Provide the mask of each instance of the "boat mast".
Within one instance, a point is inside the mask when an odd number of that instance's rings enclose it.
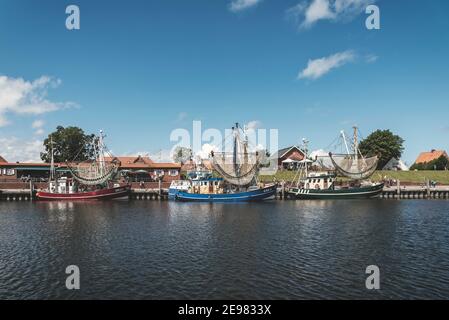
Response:
[[[97,154],[97,158],[98,164],[100,171],[100,176],[103,176],[106,172],[106,166],[104,156],[104,147],[103,140],[105,136],[103,133],[103,130],[100,130],[100,136],[98,137]]]
[[[309,141],[307,139],[303,138],[302,140],[303,142],[305,157],[304,156],[305,174],[305,178],[309,177],[308,176],[308,161],[307,163],[308,157],[308,145]]]
[[[358,130],[357,126],[354,126],[353,129],[354,130],[353,137],[353,146],[354,150],[355,160],[358,161]]]
[[[239,135],[238,128],[239,124],[237,122],[234,131],[234,142],[233,155],[233,159],[234,169],[236,176],[239,176],[239,167],[237,161],[237,153],[238,135]]]
[[[344,131],[342,131],[344,130],[340,131],[341,136],[343,140],[346,150],[348,155],[350,155],[349,147],[347,141],[346,136]]]
[[[51,160],[50,177],[50,181],[53,181],[55,177],[55,173],[54,158],[54,153],[53,144],[52,135],[50,135],[50,142]]]
[[[98,141],[98,158],[100,170],[100,174],[102,177],[105,173],[105,165],[104,150],[104,146],[103,141],[104,135],[102,130],[100,130],[100,133]]]

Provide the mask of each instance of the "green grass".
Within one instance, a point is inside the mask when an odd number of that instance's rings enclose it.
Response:
[[[435,181],[441,184],[449,184],[449,171],[410,171],[406,172],[402,171],[376,171],[374,175],[370,178],[375,181],[382,180],[385,175],[389,179],[401,180],[401,182],[418,183],[418,184],[427,182],[425,180],[430,180]]]
[[[449,171],[410,171],[406,172],[402,171],[376,171],[370,180],[377,181],[381,181],[386,175],[387,179],[399,180],[402,182],[413,183],[420,184],[425,183],[426,179],[432,180],[437,182],[441,184],[449,184]],[[264,182],[281,181],[293,181],[297,171],[279,171],[276,175],[272,176],[260,176],[260,180]]]

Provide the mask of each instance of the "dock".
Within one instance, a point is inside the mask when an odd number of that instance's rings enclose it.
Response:
[[[436,199],[442,199],[449,200],[449,186],[426,187],[420,186],[406,186],[400,187],[385,187],[379,197],[379,198],[384,199],[425,199],[429,200]],[[277,191],[276,199],[281,200],[288,200],[285,192],[285,187],[280,186]]]
[[[437,187],[433,188],[421,187],[417,187],[395,188],[392,187],[388,188],[384,188],[384,189],[380,197],[384,199],[449,199],[449,187],[445,186]]]
[[[402,186],[399,184],[396,186],[385,187],[380,196],[381,199],[442,199],[449,200],[449,186],[440,186],[432,187],[428,184],[425,186]],[[157,185],[145,186],[142,188],[137,185],[133,185],[131,191],[130,200],[168,200],[168,185]],[[0,201],[30,201],[37,200],[35,196],[36,192],[35,188],[20,188],[0,189]],[[277,200],[283,200],[287,199],[285,192],[286,184],[280,184],[277,190],[276,197]]]
[[[130,200],[168,200],[168,189],[163,188],[161,189],[131,189]],[[36,200],[35,194],[36,192],[29,189],[4,189],[0,191],[0,201],[31,201]]]

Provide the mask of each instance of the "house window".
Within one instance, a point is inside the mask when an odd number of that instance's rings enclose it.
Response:
[[[164,170],[160,169],[156,169],[158,170],[154,170],[154,173],[159,176],[165,175],[164,174]]]
[[[178,174],[178,170],[169,170],[169,176],[177,176]]]

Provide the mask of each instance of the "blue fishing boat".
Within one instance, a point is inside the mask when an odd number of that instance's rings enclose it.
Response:
[[[187,174],[187,180],[183,180],[173,181],[169,189],[169,199],[180,201],[209,202],[240,202],[259,201],[271,199],[275,197],[277,189],[277,184],[271,184],[265,185],[257,181],[260,157],[258,152],[250,152],[248,146],[248,140],[245,133],[245,139],[241,139],[241,129],[237,124],[233,129],[233,152],[228,153],[224,152],[211,152],[210,157],[211,162],[216,174],[220,177],[214,176],[212,171],[205,170],[204,168],[196,168]]]
[[[248,188],[244,191],[235,190],[227,192],[219,192],[215,193],[211,192],[203,193],[194,193],[190,191],[191,189],[189,184],[183,184],[188,187],[185,189],[179,188],[180,185],[173,182],[169,190],[169,198],[173,200],[181,201],[204,202],[242,202],[259,201],[272,199],[275,197],[277,186],[273,184],[268,186]],[[206,180],[196,180],[192,185],[194,189],[196,184],[197,184],[212,190],[217,190],[217,188],[223,181],[223,179],[217,178],[211,178]]]

